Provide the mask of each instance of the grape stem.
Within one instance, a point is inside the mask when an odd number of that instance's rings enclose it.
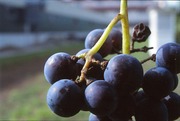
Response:
[[[135,48],[137,49],[133,48],[134,49],[130,50],[130,53],[141,52],[145,52],[145,54],[148,50],[153,49],[153,47],[149,47],[145,46],[141,48]]]
[[[115,18],[114,16],[114,20],[113,18],[110,23],[107,27],[102,35],[98,41],[90,50],[85,56],[86,62],[85,60],[85,65],[83,67],[81,71],[80,82],[86,79],[84,78],[87,76],[85,76],[89,66],[90,66],[92,60],[92,56],[97,53],[104,43],[112,29],[122,17],[119,13]]]
[[[123,41],[122,46],[122,53],[125,54],[130,54],[130,39],[129,26],[128,13],[127,0],[121,0],[120,9],[120,13],[122,17],[121,21],[122,29],[122,38],[123,40],[122,43]]]
[[[113,18],[107,27],[102,35],[98,41],[90,50],[86,55],[85,53],[85,64],[81,71],[80,81],[79,79],[80,83],[81,82],[85,80],[86,80],[86,73],[90,65],[92,60],[92,56],[97,53],[102,46],[106,40],[113,27],[117,24],[117,22],[121,20],[122,30],[123,46],[122,44],[123,51],[122,49],[123,54],[130,54],[130,39],[129,28],[128,13],[127,4],[127,0],[121,0],[120,7],[120,11],[118,15]]]
[[[88,53],[87,52],[86,58],[87,58],[95,54],[96,53],[97,53],[104,43],[112,29],[117,23],[120,19],[121,20],[123,41],[123,45],[122,45],[123,50],[123,54],[130,54],[130,41],[129,24],[128,15],[127,0],[121,0],[120,9],[120,10],[119,14],[115,17],[114,18],[110,23],[105,30],[103,34],[98,41]]]
[[[156,54],[152,54],[152,56],[151,56],[146,59],[142,61],[141,60],[141,64],[143,64],[148,61],[151,60],[155,62],[156,60]]]
[[[88,57],[89,56],[96,54],[102,46],[106,40],[108,36],[112,29],[122,17],[119,13],[115,18],[114,16],[114,18],[107,27],[102,35],[98,41],[93,47],[92,49],[91,47],[91,49],[86,56]]]

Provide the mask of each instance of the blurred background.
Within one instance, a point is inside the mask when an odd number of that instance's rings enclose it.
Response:
[[[40,120],[77,121],[84,121],[88,120],[89,112],[81,112],[77,115],[67,119],[59,117],[52,113],[48,108],[46,102],[46,94],[50,86],[43,76],[43,67],[48,57],[57,52],[66,52],[72,55],[77,53],[80,50],[84,48],[84,40],[88,32],[97,28],[105,28],[108,24],[119,11],[120,0],[81,0],[83,1],[77,0],[0,0],[0,120]],[[145,0],[134,0],[128,2],[130,31],[132,33],[133,26],[139,23],[143,23],[149,26],[152,32],[147,42],[137,45],[137,47],[145,46],[144,45],[153,47],[155,48],[148,53],[140,53],[132,54],[140,60],[147,58],[150,55],[156,52],[158,47],[163,44],[169,42],[175,42],[180,43],[180,2],[167,0],[162,1],[152,0],[151,1]],[[154,62],[149,61],[143,65],[145,71],[155,66]],[[180,86],[174,91],[180,94]],[[118,22],[117,26],[120,30],[122,25]]]

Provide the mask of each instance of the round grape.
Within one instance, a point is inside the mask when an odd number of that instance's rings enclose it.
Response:
[[[168,69],[174,73],[180,73],[180,45],[176,43],[167,43],[163,45],[158,49],[158,50],[156,54],[156,65],[160,67],[164,67]]]
[[[86,89],[85,90],[85,98],[90,111],[91,112],[96,115],[103,116],[105,116],[111,113],[112,113],[112,110],[113,112],[117,104],[117,96],[115,91],[112,87],[112,86],[107,83],[106,81],[102,80],[97,80],[88,85]]]
[[[133,96],[129,94],[125,94],[118,97],[118,105],[116,107],[115,111],[112,112],[109,116],[110,119],[114,121],[127,121],[134,115],[135,111],[135,101]]]
[[[81,107],[82,98],[82,94],[80,88],[72,81],[68,79],[63,79],[56,82],[52,85],[51,86],[48,91],[47,96],[47,103],[50,109],[56,114],[63,117],[68,117],[72,116],[76,114],[80,111]]]
[[[141,86],[142,81],[143,77],[143,69],[141,63],[135,58],[129,55],[124,54],[120,54],[120,55],[115,56],[112,58],[110,60],[105,70],[104,75],[104,79],[109,83],[114,86],[119,93],[132,93],[140,88]]]
[[[161,99],[166,96],[173,90],[174,86],[174,79],[170,71],[169,72],[166,68],[160,67],[155,67],[153,68],[152,68],[146,72],[143,78],[143,80],[142,87],[144,91],[147,95],[148,96],[155,99]]]
[[[141,90],[139,91],[134,94],[133,95],[135,99],[136,104],[137,104],[143,100],[147,98],[147,96],[143,90]]]
[[[147,99],[143,100],[139,103],[138,104],[135,111],[135,117],[136,121],[168,121],[168,111],[166,105],[160,101],[156,100]]]
[[[111,54],[117,53],[116,52],[121,50],[122,48],[122,34],[120,30],[121,29],[115,28],[113,28],[110,33],[109,36],[111,37],[112,47]]]
[[[61,79],[75,79],[77,75],[76,72],[74,60],[73,62],[69,54],[62,52],[58,52],[60,53],[56,53],[49,57],[44,66],[44,74],[47,81],[51,84],[52,84]]]
[[[169,121],[172,121],[178,119],[180,116],[180,97],[177,93],[173,92],[170,93],[170,94],[163,99],[163,101],[167,107],[168,111],[169,119]]]

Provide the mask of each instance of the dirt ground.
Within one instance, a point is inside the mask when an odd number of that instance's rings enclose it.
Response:
[[[43,67],[45,62],[47,58],[45,57],[43,58],[35,58],[35,59],[15,64],[12,64],[2,68],[0,68],[0,92],[1,92],[12,89],[13,88],[15,88],[19,86],[24,83],[26,83],[23,81],[27,79],[25,78],[31,77],[40,72],[43,72]]]

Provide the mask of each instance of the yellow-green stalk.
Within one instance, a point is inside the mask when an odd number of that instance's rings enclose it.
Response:
[[[85,80],[85,76],[88,69],[90,65],[91,61],[93,55],[97,53],[102,46],[106,40],[113,27],[117,24],[117,22],[121,20],[122,30],[122,39],[123,37],[122,44],[123,42],[122,47],[122,53],[125,54],[130,54],[130,41],[129,26],[128,15],[127,0],[121,0],[120,6],[120,10],[119,14],[115,17],[114,18],[109,24],[102,35],[98,41],[85,56],[86,61],[84,66],[81,72],[80,81],[80,82],[84,80]]]
[[[120,9],[120,13],[122,17],[121,21],[122,29],[122,39],[123,37],[122,46],[122,53],[125,54],[130,54],[130,38],[129,27],[128,12],[127,0],[121,0]]]

